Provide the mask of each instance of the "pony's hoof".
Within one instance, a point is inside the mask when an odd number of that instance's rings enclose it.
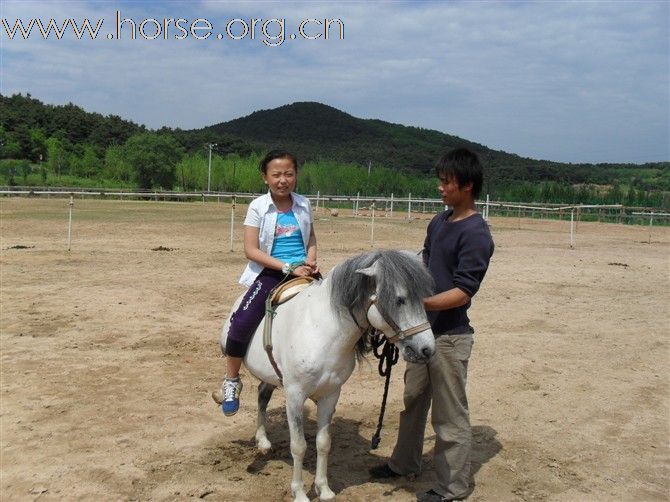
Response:
[[[223,402],[223,391],[220,389],[213,391],[211,394],[212,399],[220,406]]]
[[[257,441],[257,448],[258,452],[262,455],[267,455],[271,450],[271,444],[269,440],[265,438],[262,439]]]
[[[318,487],[315,487],[318,496],[320,501],[330,501],[335,499],[335,494],[330,488],[326,486],[325,488],[321,490],[320,491]]]
[[[294,502],[310,502],[310,500],[306,495],[305,493],[298,493],[294,495]]]

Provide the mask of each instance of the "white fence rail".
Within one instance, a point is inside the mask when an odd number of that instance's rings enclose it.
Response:
[[[614,221],[620,223],[649,221],[649,240],[651,244],[653,220],[660,220],[667,224],[670,213],[658,211],[651,208],[627,208],[621,205],[575,205],[516,203],[490,201],[488,195],[485,201],[476,201],[486,220],[492,212],[496,216],[518,217],[520,229],[522,218],[551,217],[562,220],[569,217],[569,246],[574,249],[575,243],[574,236],[580,219],[585,218],[600,221]],[[0,187],[0,196],[37,197],[69,197],[68,252],[71,246],[72,211],[74,198],[121,199],[138,199],[152,201],[196,201],[218,200],[231,203],[230,236],[230,250],[233,251],[235,212],[237,200],[251,200],[260,194],[254,193],[213,192],[128,191],[120,190],[25,187]],[[395,208],[396,214],[401,212],[406,213],[401,217],[411,221],[413,214],[436,214],[444,207],[441,199],[433,198],[413,198],[410,193],[407,197],[364,196],[326,195],[307,195],[314,205],[316,212],[328,210],[327,205],[332,205],[331,210],[346,205],[351,205],[353,217],[370,218],[370,245],[374,248],[375,217],[393,217]]]
[[[654,208],[626,207],[619,204],[605,205],[576,205],[525,203],[497,201],[490,201],[487,195],[486,201],[476,201],[485,217],[490,215],[503,216],[532,217],[553,214],[561,218],[570,216],[578,221],[583,218],[592,219],[597,215],[597,221],[609,221],[613,219],[619,223],[658,219],[663,220],[670,217],[670,213]],[[174,200],[198,200],[204,202],[211,200],[235,202],[254,199],[260,193],[220,192],[188,192],[100,189],[61,187],[0,187],[0,196],[31,196],[62,197],[118,199],[135,199],[161,201]],[[323,209],[328,205],[339,207],[350,204],[353,216],[368,215],[360,210],[368,211],[374,206],[379,216],[393,216],[394,211],[407,213],[405,217],[411,219],[413,213],[435,213],[443,207],[442,199],[414,197],[410,194],[406,197],[386,196],[330,195],[317,193],[305,196],[311,200],[316,210]]]

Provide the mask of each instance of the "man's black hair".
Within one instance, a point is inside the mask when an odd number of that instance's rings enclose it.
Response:
[[[481,191],[483,180],[483,168],[481,163],[477,154],[465,147],[461,147],[450,151],[442,156],[438,161],[435,166],[437,177],[445,176],[449,178],[453,176],[457,181],[460,188],[471,182],[472,184],[472,194],[475,200],[478,197]]]

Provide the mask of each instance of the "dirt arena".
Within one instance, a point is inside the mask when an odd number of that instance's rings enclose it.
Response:
[[[236,282],[245,262],[241,249],[241,223],[246,207],[237,207],[234,253],[229,251],[230,206],[220,203],[172,203],[75,200],[71,252],[66,251],[68,207],[66,199],[1,198],[1,428],[1,500],[175,500],[197,498],[222,501],[290,500],[291,459],[281,391],[271,401],[269,435],[275,450],[265,458],[254,452],[256,380],[246,373],[241,412],[226,419],[209,396],[222,379],[223,362],[216,339],[232,300],[243,290]],[[573,249],[569,249],[569,223],[492,217],[491,225],[497,248],[483,286],[470,311],[477,332],[468,382],[475,441],[473,458],[476,487],[471,501],[550,500],[554,501],[667,500],[670,496],[670,314],[670,229],[654,227],[649,244],[649,227],[580,222]],[[368,447],[377,422],[383,384],[371,355],[344,386],[334,420],[329,479],[339,501],[414,500],[414,493],[431,487],[433,431],[426,431],[423,474],[415,481],[372,482],[366,470],[391,454],[401,406],[403,363],[395,368],[380,449],[371,452]],[[370,249],[370,220],[320,211],[315,220],[321,269],[327,271],[344,258]],[[429,215],[418,215],[410,224],[400,217],[375,219],[375,247],[420,249]],[[314,406],[307,404],[306,486],[311,487],[315,470]]]

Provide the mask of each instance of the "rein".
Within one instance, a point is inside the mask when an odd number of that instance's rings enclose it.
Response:
[[[385,377],[385,381],[382,401],[379,418],[376,431],[371,440],[371,450],[377,449],[380,442],[380,436],[385,412],[392,367],[398,362],[399,356],[399,349],[387,339],[383,333],[376,331],[371,340],[374,355],[379,360],[378,369],[380,376]],[[381,346],[381,351],[378,350]]]
[[[382,401],[378,423],[376,431],[371,440],[371,450],[377,449],[380,442],[380,435],[383,423],[391,375],[392,367],[398,362],[399,356],[399,350],[395,344],[398,342],[430,328],[430,322],[425,322],[413,327],[401,330],[395,321],[382,310],[377,302],[376,295],[372,295],[369,300],[366,310],[366,314],[374,304],[381,315],[383,320],[393,329],[394,335],[390,337],[386,336],[381,330],[374,329],[371,339],[371,343],[375,357],[379,359],[378,370],[380,376],[385,377],[385,381]],[[358,324],[354,316],[354,321]]]

